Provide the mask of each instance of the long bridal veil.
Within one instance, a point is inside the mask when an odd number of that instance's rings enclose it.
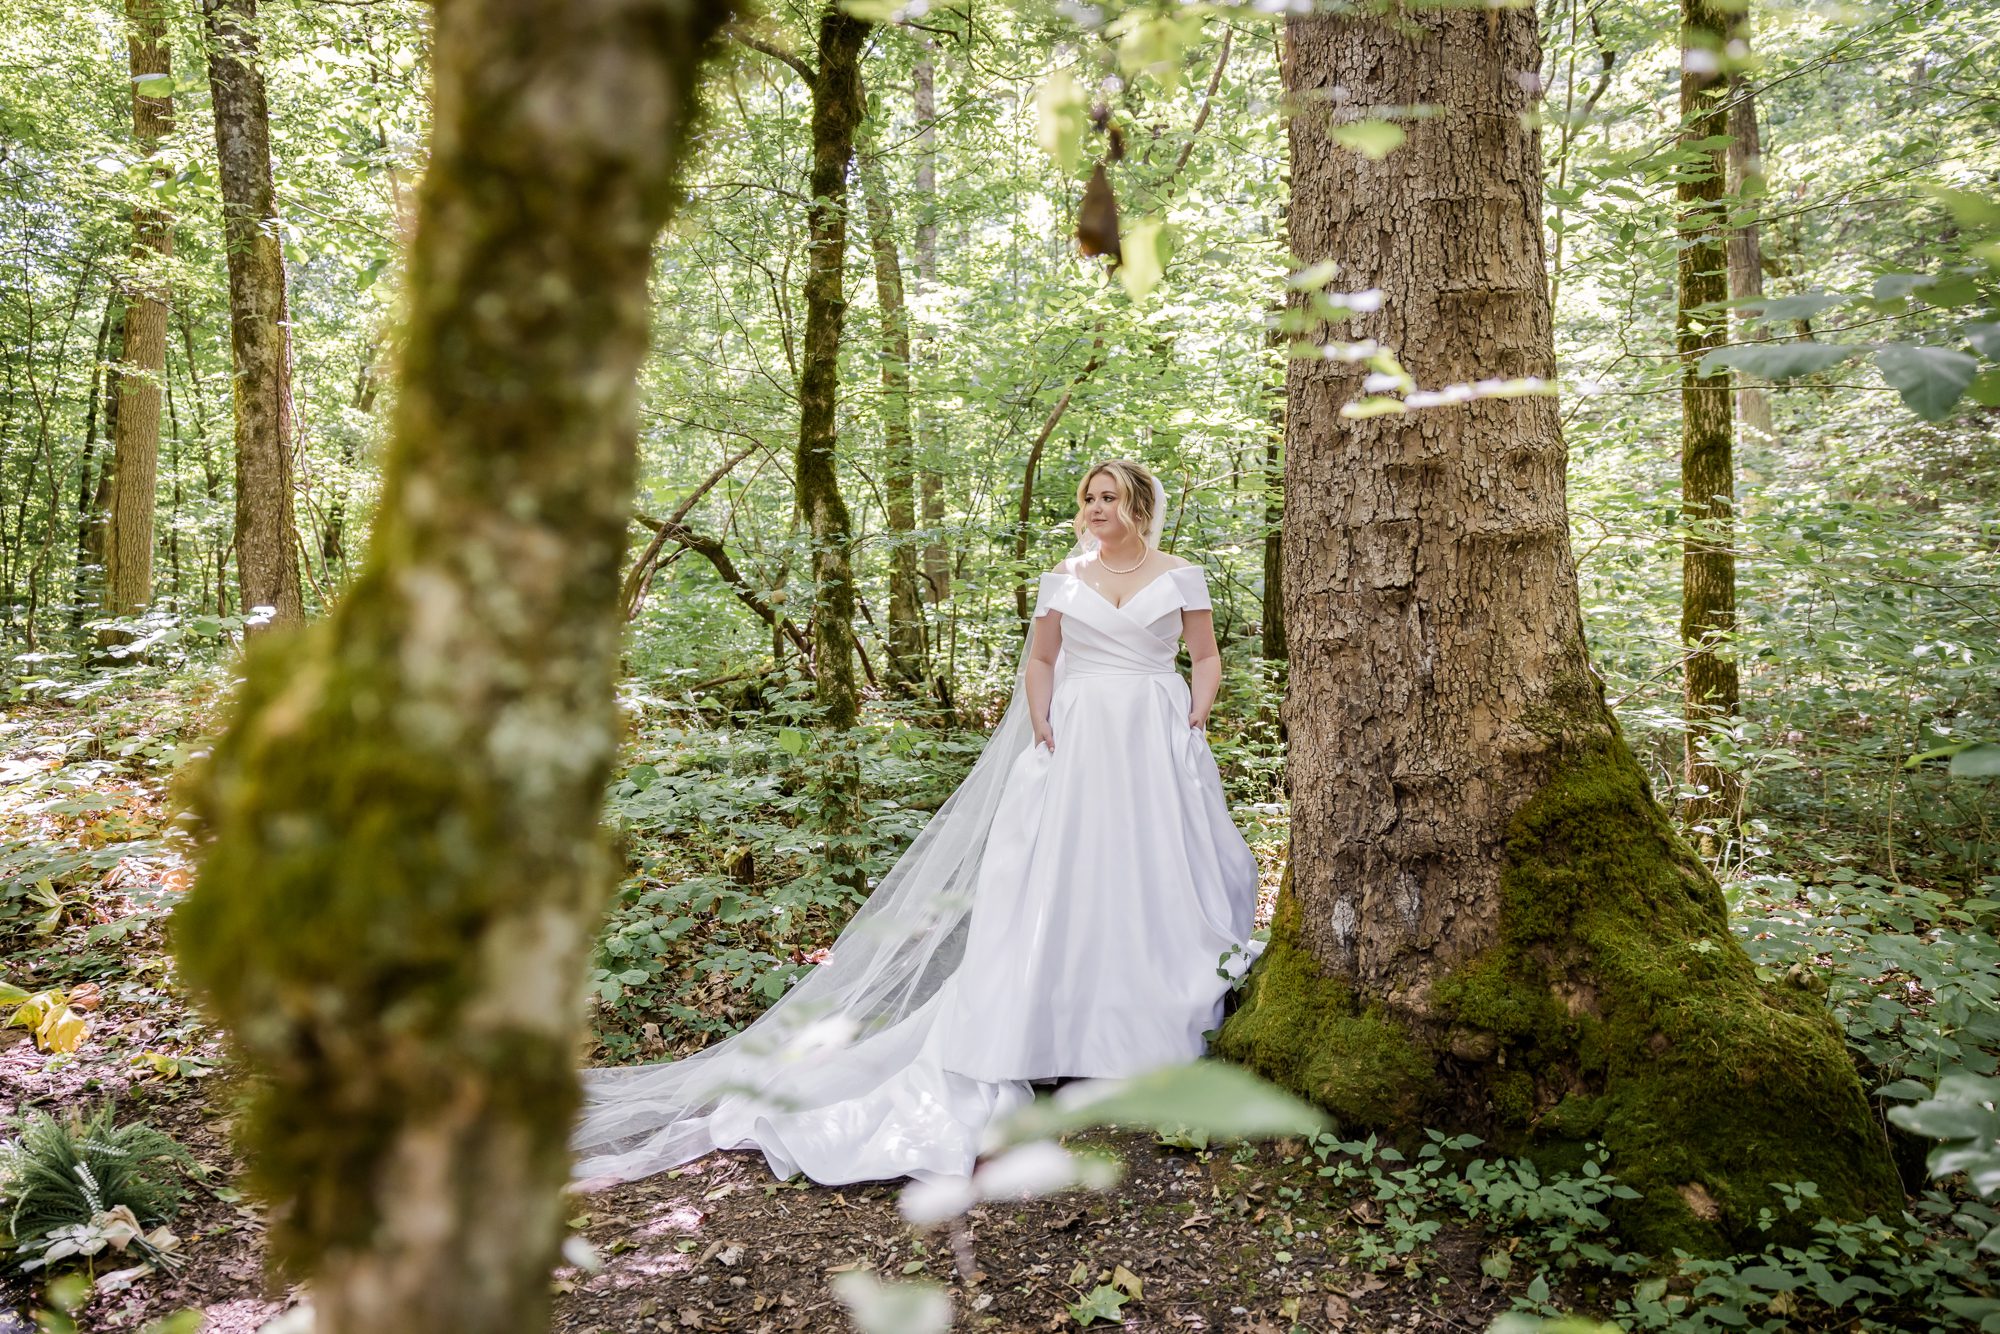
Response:
[[[1032,619],[1015,665],[1012,693],[1000,721],[969,773],[853,915],[822,961],[739,1032],[688,1056],[646,1065],[583,1070],[584,1108],[572,1138],[572,1183],[590,1188],[651,1175],[719,1148],[711,1134],[710,1118],[723,1100],[746,1096],[777,1111],[798,1112],[869,1092],[908,1061],[911,1044],[861,1045],[913,1016],[960,965],[982,855],[1008,772],[1033,739],[1024,681],[1036,631]],[[1149,550],[1158,546],[1166,510],[1164,488],[1154,479],[1154,515],[1146,539]],[[1096,537],[1085,533],[1071,555],[1095,550]]]

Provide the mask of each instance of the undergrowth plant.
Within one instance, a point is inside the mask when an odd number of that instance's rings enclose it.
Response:
[[[107,1102],[88,1115],[51,1116],[39,1111],[10,1119],[13,1135],[0,1146],[0,1205],[5,1207],[9,1240],[21,1269],[36,1267],[64,1257],[56,1253],[65,1234],[76,1244],[67,1253],[94,1254],[88,1234],[115,1224],[122,1209],[136,1227],[150,1227],[170,1220],[186,1197],[180,1171],[195,1161],[190,1153],[165,1133],[142,1122],[115,1125],[115,1104]]]

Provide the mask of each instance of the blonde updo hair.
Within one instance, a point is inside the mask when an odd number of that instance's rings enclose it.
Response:
[[[1151,530],[1155,516],[1155,477],[1144,464],[1132,460],[1114,459],[1093,464],[1083,475],[1077,487],[1078,512],[1073,521],[1073,528],[1080,542],[1087,528],[1084,513],[1085,497],[1093,480],[1099,475],[1108,474],[1116,478],[1121,492],[1118,506],[1121,517],[1144,539]]]

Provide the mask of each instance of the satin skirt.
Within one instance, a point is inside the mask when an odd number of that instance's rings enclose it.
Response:
[[[1054,750],[1038,744],[1021,753],[1009,772],[981,861],[962,963],[929,1000],[896,1026],[819,1057],[805,1111],[788,1112],[752,1098],[725,1100],[709,1119],[715,1148],[759,1148],[780,1177],[799,1171],[821,1183],[969,1175],[992,1122],[1033,1099],[1032,1080],[1131,1075],[1203,1055],[1233,979],[1250,965],[1258,876],[1256,860],[1231,819],[1205,735],[1188,725],[1189,687],[1177,672],[1071,673],[1062,675],[1050,700]]]

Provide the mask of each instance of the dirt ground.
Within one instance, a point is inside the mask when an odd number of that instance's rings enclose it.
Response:
[[[861,1267],[889,1280],[926,1280],[946,1287],[958,1330],[1055,1331],[1084,1327],[1068,1308],[1105,1284],[1131,1294],[1119,1313],[1124,1329],[1292,1334],[1296,1331],[1484,1330],[1508,1296],[1478,1269],[1482,1238],[1470,1229],[1443,1231],[1415,1274],[1369,1272],[1348,1254],[1367,1217],[1316,1180],[1316,1163],[1297,1140],[1193,1150],[1165,1146],[1139,1132],[1087,1132],[1064,1142],[1111,1152],[1126,1164],[1115,1187],[977,1207],[959,1227],[914,1227],[897,1212],[897,1182],[835,1188],[775,1180],[758,1153],[717,1153],[681,1169],[572,1199],[571,1231],[589,1241],[600,1266],[592,1273],[567,1264],[553,1275],[554,1329],[569,1334],[603,1331],[830,1331],[851,1328],[829,1282],[841,1272]],[[142,1277],[121,1293],[98,1293],[75,1316],[82,1331],[128,1331],[187,1307],[201,1311],[214,1334],[250,1334],[307,1296],[301,1288],[265,1277],[261,1210],[233,1186],[241,1166],[229,1146],[227,1111],[208,1104],[213,1079],[135,1080],[117,1057],[106,1025],[70,1061],[55,1062],[23,1040],[0,1049],[0,1099],[8,1108],[65,1108],[117,1094],[121,1119],[142,1116],[189,1148],[202,1166],[174,1229],[181,1239],[179,1270]],[[40,1293],[9,1275],[0,1294],[20,1322]]]

